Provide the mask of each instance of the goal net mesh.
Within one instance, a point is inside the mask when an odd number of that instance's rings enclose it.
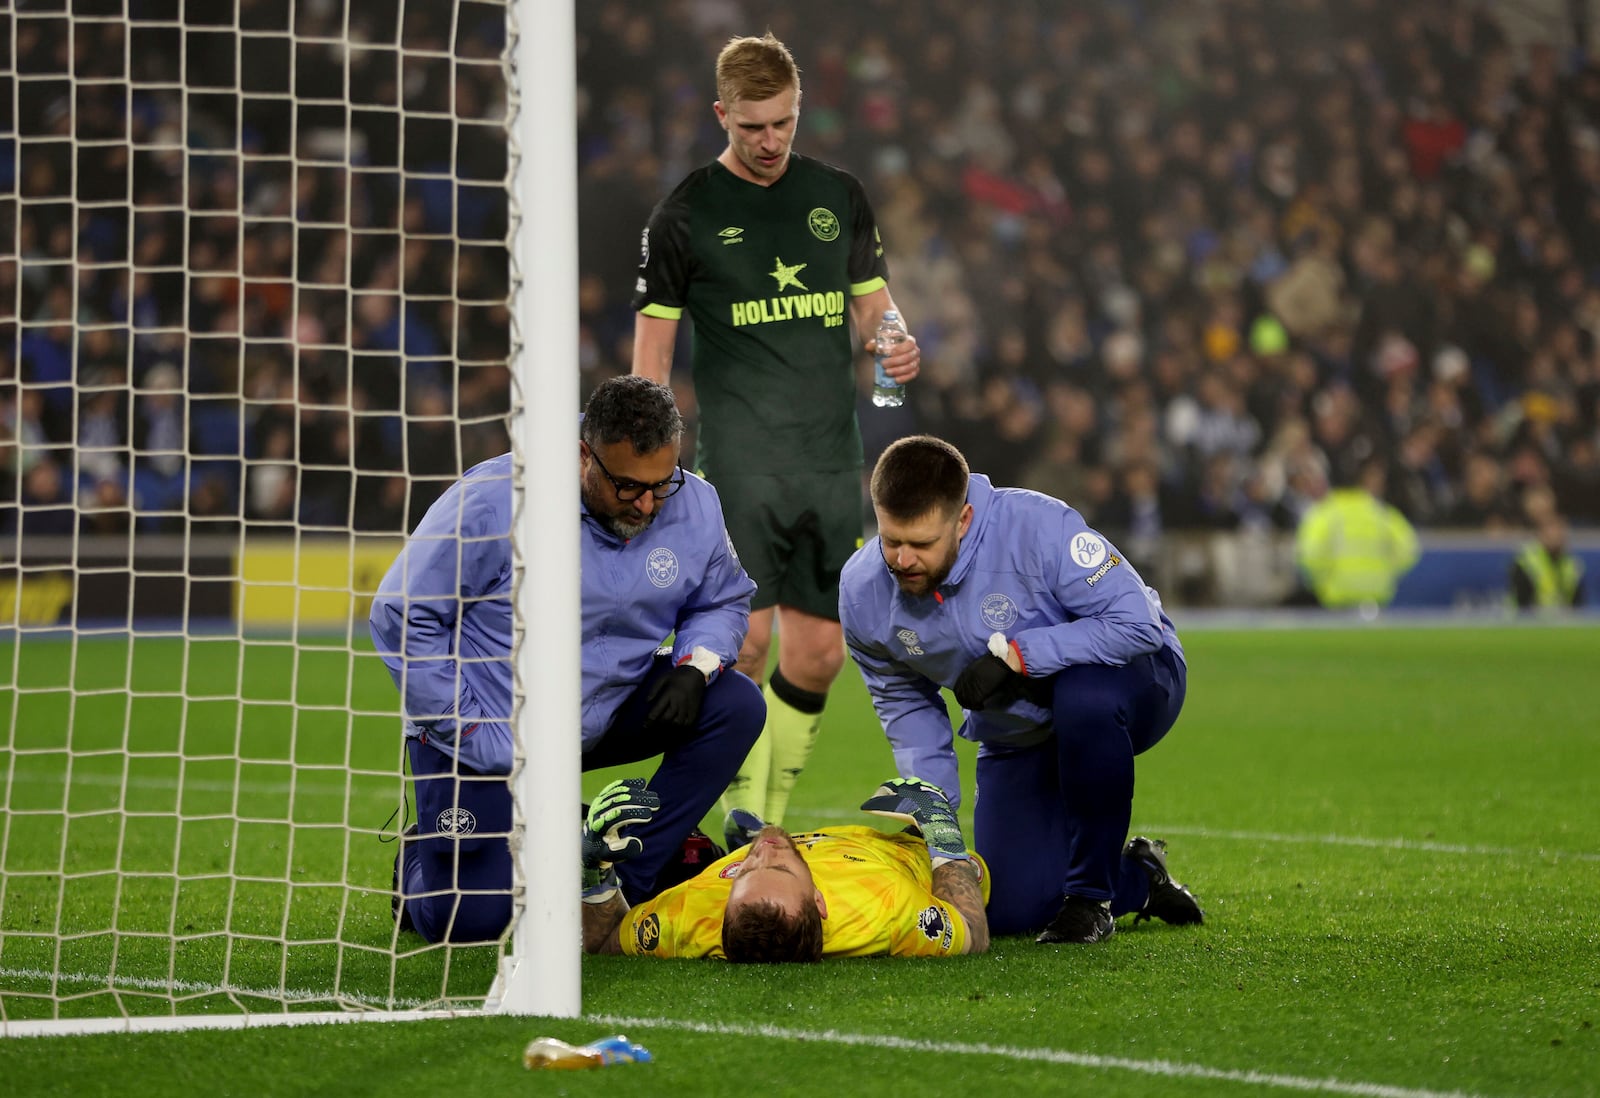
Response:
[[[507,257],[508,3],[470,0],[19,0],[0,13],[0,714],[0,1025],[44,1019],[481,1007],[506,946],[436,947],[396,931],[388,899],[405,783],[397,690],[367,636],[371,594],[424,509],[465,467],[506,450],[511,399]]]

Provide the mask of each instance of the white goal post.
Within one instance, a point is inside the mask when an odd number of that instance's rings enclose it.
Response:
[[[0,1036],[416,1019],[494,1012],[575,1017],[582,1004],[576,828],[580,799],[577,475],[578,346],[574,14],[567,0],[18,0],[0,10],[0,623]],[[409,823],[398,694],[367,633],[375,587],[427,505],[467,467],[510,448],[514,456],[514,775],[512,923],[499,943],[437,946],[396,928],[390,905],[395,838]]]

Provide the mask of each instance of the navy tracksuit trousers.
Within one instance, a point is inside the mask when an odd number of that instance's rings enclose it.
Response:
[[[407,744],[417,803],[419,834],[403,839],[401,884],[406,910],[417,929],[428,941],[476,942],[497,940],[511,919],[512,869],[508,840],[513,804],[506,776],[480,773],[457,763],[454,757],[414,738]],[[719,798],[759,736],[765,721],[765,702],[759,687],[742,673],[726,669],[707,687],[697,726],[678,737],[644,727],[651,687],[672,668],[670,659],[661,656],[617,714],[602,740],[582,758],[582,770],[589,771],[664,755],[648,786],[660,795],[661,807],[652,819],[629,830],[643,842],[643,854],[615,866],[625,897],[633,904],[652,895],[655,878]],[[578,827],[569,835],[551,837],[550,841],[578,841]]]
[[[1141,909],[1149,888],[1142,868],[1121,856],[1130,825],[1134,788],[1134,758],[1159,742],[1176,721],[1186,694],[1186,667],[1169,648],[1120,666],[1074,665],[1057,672],[1052,681],[1053,735],[1039,744],[1022,748],[981,744],[976,765],[974,846],[990,866],[991,890],[988,912],[991,934],[1012,934],[1039,930],[1055,916],[1066,894],[1111,902],[1114,916]]]

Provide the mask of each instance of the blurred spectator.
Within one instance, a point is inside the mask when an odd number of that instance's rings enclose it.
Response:
[[[407,520],[407,508],[410,486],[404,477],[397,474],[380,474],[371,476],[364,476],[358,481],[354,517],[354,527],[361,531],[409,533],[410,529]]]
[[[15,441],[17,467],[24,474],[37,463],[50,457],[53,451],[64,450],[65,446],[54,444],[44,423],[45,401],[44,390],[26,385],[14,390],[15,399],[8,402],[5,411],[10,437]]]
[[[92,535],[123,535],[132,527],[125,477],[107,476],[85,482],[79,493],[78,505],[81,513],[80,529],[82,533]]]
[[[1507,529],[1515,522],[1501,464],[1494,456],[1484,451],[1474,451],[1468,455],[1459,497],[1447,513],[1446,525],[1499,532]]]
[[[1432,423],[1424,422],[1412,427],[1404,436],[1389,468],[1388,478],[1391,499],[1413,525],[1425,526],[1434,525],[1447,508],[1450,498],[1449,475],[1438,455],[1437,442],[1440,432]]]
[[[173,364],[162,362],[151,368],[139,385],[134,399],[133,450],[135,504],[140,511],[157,512],[180,511],[187,480],[188,463],[181,373]]]
[[[1113,542],[1124,549],[1133,564],[1143,572],[1148,569],[1153,571],[1160,552],[1163,537],[1171,521],[1172,503],[1163,489],[1155,462],[1145,460],[1131,463],[1123,471],[1120,487],[1095,519],[1096,528],[1104,531]]]
[[[295,505],[298,493],[295,453],[294,426],[288,422],[276,419],[267,428],[258,459],[251,462],[246,481],[246,517],[250,522],[292,524],[296,515]]]
[[[80,479],[88,486],[103,481],[123,481],[127,478],[126,392],[110,387],[110,378],[88,375],[88,386],[81,396],[78,432],[78,467]]]
[[[406,445],[411,482],[406,526],[414,525],[451,482],[459,463],[457,457],[457,430],[449,394],[437,388],[416,389],[408,410]]]
[[[49,535],[66,536],[75,532],[77,524],[69,473],[51,457],[46,457],[33,464],[23,475],[20,503],[20,530],[24,539]]]
[[[1575,524],[1595,526],[1600,524],[1600,437],[1581,435],[1572,439],[1565,454],[1565,460],[1556,470],[1553,483],[1562,512],[1570,517]]]
[[[1261,427],[1247,411],[1242,393],[1223,373],[1213,371],[1199,377],[1195,397],[1181,396],[1169,403],[1167,419],[1167,442],[1175,448],[1188,454],[1189,461],[1199,464],[1219,455],[1242,459],[1254,454],[1262,437]]]
[[[65,284],[57,282],[49,286],[45,300],[34,323],[26,327],[20,343],[21,380],[39,394],[40,400],[34,407],[39,421],[51,439],[70,438],[71,422],[75,403],[71,386],[73,375],[73,313],[71,291]]]

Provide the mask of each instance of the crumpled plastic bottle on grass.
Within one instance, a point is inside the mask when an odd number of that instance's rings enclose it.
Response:
[[[524,1052],[524,1066],[529,1069],[579,1070],[625,1063],[647,1063],[652,1061],[651,1052],[621,1034],[602,1038],[579,1047],[553,1037],[540,1037],[529,1043]]]

